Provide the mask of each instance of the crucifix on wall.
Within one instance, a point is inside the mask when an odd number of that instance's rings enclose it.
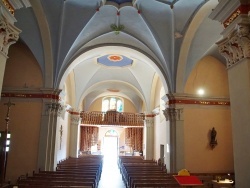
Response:
[[[63,131],[62,124],[59,131],[60,131],[60,151],[61,149],[62,137]]]

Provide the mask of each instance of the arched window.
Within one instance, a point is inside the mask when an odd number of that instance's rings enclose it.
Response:
[[[118,137],[118,134],[115,130],[111,129],[112,130],[108,130],[105,134],[106,137]]]
[[[102,111],[107,112],[105,111],[111,110],[115,110],[119,112],[122,112],[123,110],[123,100],[117,97],[105,97],[104,99],[103,97],[102,104]]]

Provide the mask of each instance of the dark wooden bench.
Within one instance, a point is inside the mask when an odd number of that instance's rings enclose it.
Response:
[[[35,187],[39,188],[46,187],[59,187],[92,188],[97,188],[100,178],[102,170],[102,160],[103,156],[95,157],[97,156],[89,156],[87,157],[75,158],[71,158],[61,161],[57,166],[56,171],[45,171],[39,169],[38,173],[34,171],[32,176],[22,176],[18,179],[17,187]]]

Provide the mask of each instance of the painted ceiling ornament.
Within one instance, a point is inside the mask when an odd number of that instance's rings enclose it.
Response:
[[[111,24],[110,26],[113,31],[114,31],[117,36],[120,32],[121,31],[125,28],[124,25],[118,25],[118,26],[115,24]]]
[[[118,62],[122,60],[124,58],[120,55],[110,55],[109,54],[108,59],[113,62]]]
[[[130,58],[123,55],[115,54],[109,54],[102,56],[98,58],[97,59],[97,63],[101,64],[108,67],[123,67],[132,66],[133,62],[133,59]]]

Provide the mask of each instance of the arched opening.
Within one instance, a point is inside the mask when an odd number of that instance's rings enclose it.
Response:
[[[111,161],[116,160],[118,153],[118,134],[115,130],[111,129],[106,132],[104,137],[103,138],[103,152],[105,160]]]

